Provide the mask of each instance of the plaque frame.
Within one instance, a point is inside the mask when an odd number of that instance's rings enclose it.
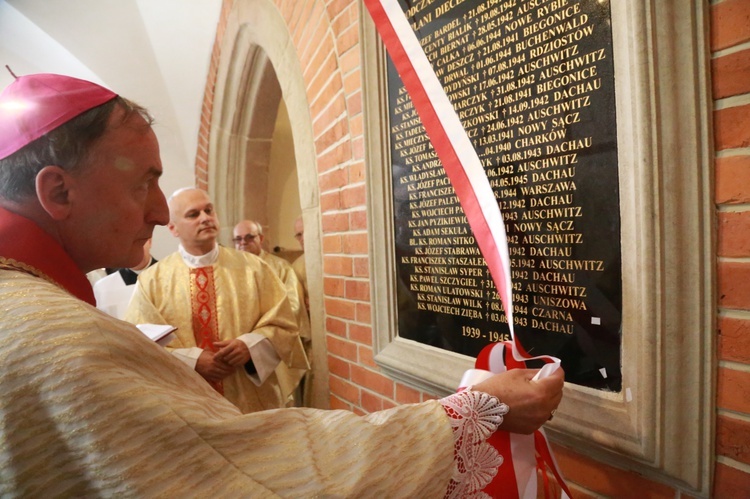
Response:
[[[709,81],[708,5],[698,0],[611,0],[620,192],[623,291],[622,356],[623,391],[612,393],[566,383],[564,399],[553,421],[544,426],[553,440],[592,458],[702,496],[710,495],[713,464],[716,291],[714,239],[711,102]],[[388,376],[411,387],[440,397],[453,392],[464,371],[474,365],[472,358],[397,337],[397,328],[393,225],[385,53],[366,8],[359,1],[367,181],[374,360]]]

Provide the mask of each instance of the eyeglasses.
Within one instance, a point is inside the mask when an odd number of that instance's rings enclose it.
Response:
[[[244,241],[245,244],[248,244],[258,237],[257,235],[249,234],[245,234],[247,235],[234,237],[232,240],[235,244],[240,244]]]

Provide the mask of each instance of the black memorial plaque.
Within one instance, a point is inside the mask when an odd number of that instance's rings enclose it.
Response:
[[[496,196],[506,224],[513,282],[514,324],[517,337],[529,354],[561,357],[567,381],[599,389],[621,391],[621,317],[622,303],[619,196],[613,61],[609,2],[600,0],[400,1],[403,9],[476,150]],[[491,277],[458,201],[390,58],[388,62],[389,108],[398,291],[398,336],[474,357],[486,344],[510,338],[507,320]]]

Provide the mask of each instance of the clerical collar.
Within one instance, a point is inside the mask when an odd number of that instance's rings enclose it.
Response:
[[[31,220],[0,207],[0,267],[26,272],[49,281],[59,286],[78,298],[92,305],[96,303],[91,285],[85,275],[56,240]]]
[[[219,254],[219,248],[218,244],[215,244],[214,248],[209,252],[203,255],[197,256],[188,253],[180,243],[178,250],[185,264],[192,268],[198,268],[210,266],[217,262]]]

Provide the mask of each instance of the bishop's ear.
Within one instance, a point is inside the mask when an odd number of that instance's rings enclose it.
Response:
[[[69,174],[65,170],[58,166],[46,166],[36,175],[36,190],[37,196],[44,210],[55,220],[64,220],[69,215],[71,206],[69,193],[70,185],[72,179]]]

